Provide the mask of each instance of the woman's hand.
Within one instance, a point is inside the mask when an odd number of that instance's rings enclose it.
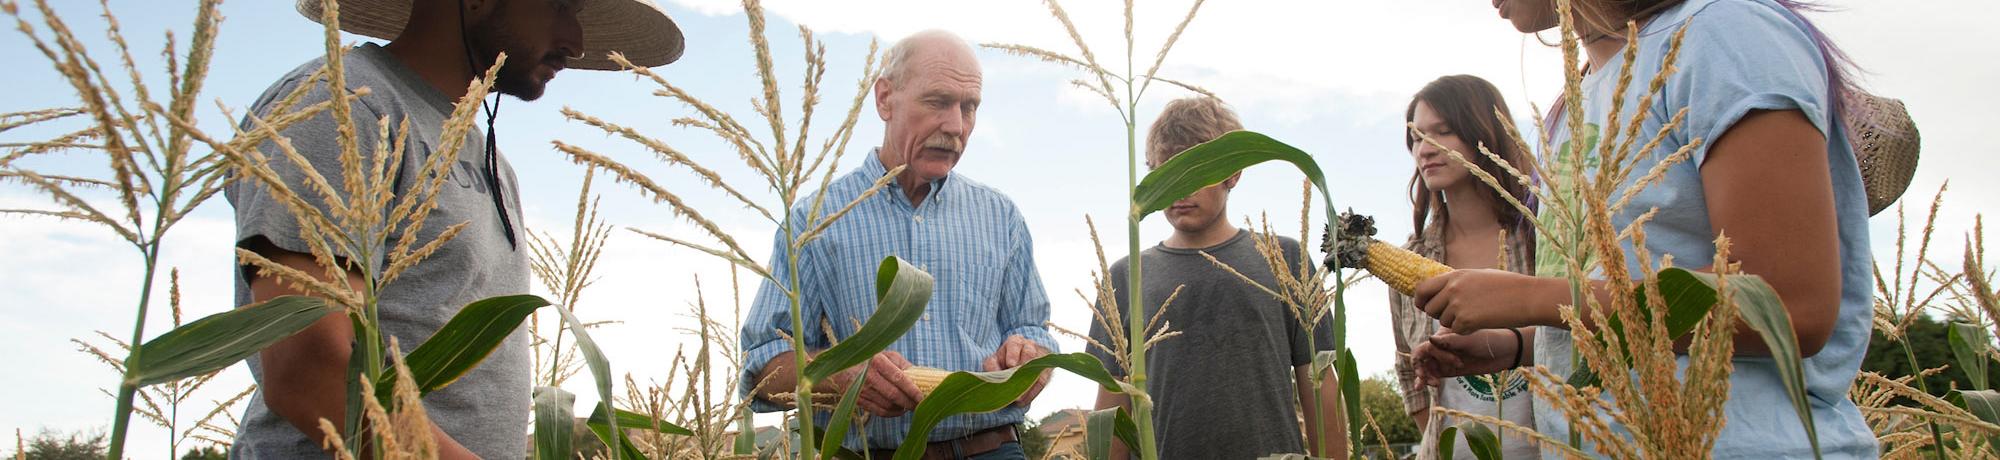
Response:
[[[1426,314],[1439,320],[1443,327],[1463,331],[1543,325],[1561,325],[1556,305],[1569,302],[1568,283],[1561,279],[1541,278],[1494,269],[1459,269],[1421,282],[1415,287],[1414,300]]]
[[[1526,352],[1521,348],[1523,342],[1516,339],[1514,333],[1504,329],[1491,329],[1469,332],[1462,335],[1447,329],[1441,329],[1438,333],[1418,345],[1411,353],[1411,359],[1417,371],[1418,377],[1424,384],[1436,387],[1443,378],[1489,374],[1512,368],[1520,353]]]

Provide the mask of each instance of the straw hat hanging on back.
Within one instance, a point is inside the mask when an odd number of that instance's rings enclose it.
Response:
[[[1851,103],[1858,105],[1851,112],[1856,115],[1846,121],[1851,145],[1858,161],[1871,215],[1879,213],[1899,198],[1911,182],[1919,158],[1920,144],[1919,132],[1903,103],[1899,100],[1859,92]]]
[[[567,67],[591,70],[621,70],[619,65],[609,59],[610,52],[620,52],[635,65],[646,67],[665,65],[678,59],[684,50],[683,33],[660,7],[651,0],[592,0],[577,15],[583,34],[583,56],[570,60]],[[339,0],[341,29],[346,32],[382,39],[393,39],[400,35],[409,17],[413,0]],[[323,0],[297,0],[297,11],[315,21],[319,21]]]

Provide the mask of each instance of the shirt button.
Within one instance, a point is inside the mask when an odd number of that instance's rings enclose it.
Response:
[[[928,313],[926,313],[921,316],[921,319],[925,321],[930,321],[932,316]]]
[[[924,220],[922,216],[916,216],[914,219],[915,223],[921,224]]]

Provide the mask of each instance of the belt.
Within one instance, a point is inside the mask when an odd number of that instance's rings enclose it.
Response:
[[[991,452],[1010,442],[1018,442],[1019,438],[1016,432],[1018,425],[1010,424],[984,430],[953,439],[928,443],[921,458],[927,460],[955,460]],[[876,449],[869,452],[870,458],[888,458],[894,455],[895,449]]]

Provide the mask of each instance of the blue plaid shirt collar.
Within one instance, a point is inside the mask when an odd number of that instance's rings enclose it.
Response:
[[[944,196],[960,193],[957,189],[963,187],[962,181],[951,180],[957,176],[957,171],[947,172],[946,177],[930,182],[931,187],[926,198],[926,202],[942,202]],[[889,170],[880,159],[880,146],[871,149],[862,167],[862,171],[866,172],[869,176],[878,178],[887,174]],[[908,201],[907,197],[900,192],[900,178],[890,180],[889,189],[884,191],[884,195],[892,195],[894,199],[907,205]]]

